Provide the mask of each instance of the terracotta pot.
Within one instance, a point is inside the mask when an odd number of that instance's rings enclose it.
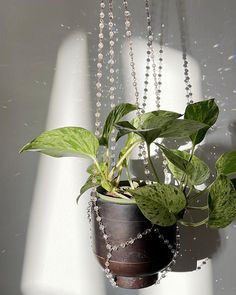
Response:
[[[169,264],[172,259],[173,255],[166,245],[158,237],[153,228],[152,232],[146,235],[141,239],[137,240],[132,244],[124,248],[120,248],[116,251],[113,251],[109,267],[115,277],[118,286],[124,288],[138,289],[147,287],[152,285],[157,281],[159,271]],[[118,204],[105,201],[100,198],[98,200],[99,211],[102,217],[106,232],[109,236],[109,242],[113,245],[117,245],[122,243],[142,232],[153,225],[145,218],[139,209],[136,204]],[[103,269],[105,265],[107,252],[106,245],[102,233],[96,220],[95,214],[93,211],[93,238],[94,252]],[[166,227],[158,227],[160,233],[174,245],[175,243],[176,226]]]

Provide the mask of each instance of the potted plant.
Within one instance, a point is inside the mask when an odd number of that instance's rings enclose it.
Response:
[[[219,109],[213,98],[207,100],[187,105],[183,115],[175,112],[160,110],[136,115],[131,121],[121,121],[124,116],[136,110],[138,106],[127,103],[120,104],[113,108],[105,120],[102,134],[98,139],[92,132],[80,127],[65,127],[44,132],[21,149],[21,151],[37,151],[53,157],[64,157],[69,156],[90,158],[93,162],[88,168],[89,178],[81,189],[79,198],[86,190],[93,188],[91,200],[94,241],[94,251],[112,284],[127,288],[140,288],[149,286],[156,282],[158,271],[162,270],[162,278],[168,270],[174,265],[179,249],[179,233],[176,227],[177,223],[187,226],[199,226],[204,224],[209,227],[216,228],[223,228],[232,222],[236,215],[236,180],[230,178],[236,171],[236,151],[227,152],[221,155],[215,164],[216,176],[213,180],[209,181],[211,172],[207,164],[196,156],[196,146],[203,141],[208,130],[217,120]],[[148,180],[133,179],[129,170],[129,157],[136,146],[140,147],[149,176]],[[155,144],[166,161],[168,169],[172,175],[172,183],[164,183],[159,176],[160,165],[159,161],[155,164],[151,156],[150,146]],[[111,165],[109,149],[111,132],[115,127],[117,131],[117,141],[124,136],[128,137],[121,148],[115,164]],[[159,140],[160,139],[172,139],[187,138],[191,140],[193,146],[189,152],[169,148]],[[195,221],[187,219],[187,215],[191,210],[205,212],[204,217],[200,220]],[[200,197],[207,202],[201,206],[195,206],[194,201]],[[127,174],[127,179],[122,181],[123,171]],[[199,189],[200,184],[205,184],[204,189]]]

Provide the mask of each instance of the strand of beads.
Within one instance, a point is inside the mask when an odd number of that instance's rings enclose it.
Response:
[[[166,245],[173,255],[173,257],[170,263],[164,268],[160,271],[160,277],[159,275],[157,282],[156,280],[156,284],[160,284],[160,281],[164,278],[165,278],[168,272],[172,271],[172,268],[175,266],[177,258],[179,254],[180,248],[180,233],[178,225],[176,228],[176,242],[175,246],[171,245],[168,239],[165,239],[165,238],[160,232],[158,228],[155,228],[154,231],[155,232],[158,234],[158,238],[162,240],[165,245]]]
[[[139,94],[137,84],[136,72],[134,59],[133,46],[132,35],[131,26],[131,22],[130,20],[131,14],[128,7],[128,2],[129,1],[125,0],[123,2],[124,9],[125,25],[125,33],[128,40],[129,48],[130,63],[131,69],[131,75],[133,82],[132,82],[134,89],[135,94],[136,104],[139,108],[140,103],[139,100]],[[147,51],[147,55],[146,62],[147,62],[144,82],[144,92],[143,99],[142,108],[137,110],[137,115],[141,115],[140,114],[145,112],[144,107],[145,109],[147,96],[148,88],[148,82],[150,66],[149,64],[150,62],[150,56],[151,52],[149,48]],[[144,143],[140,143],[139,147],[139,151],[138,155],[139,159],[143,159],[145,168],[143,168],[148,179],[150,175],[150,171],[148,167],[148,163],[146,153],[147,155],[146,149]],[[148,31],[148,37],[150,33]]]
[[[184,14],[183,4],[182,1],[177,1],[179,2],[176,2],[178,17],[180,34],[182,53],[183,64],[184,74],[184,78],[185,88],[186,94],[187,104],[191,104],[194,102],[193,100],[192,85],[190,81],[189,71],[188,64],[189,64],[187,56],[187,47],[186,42],[187,44],[186,35],[186,18]]]
[[[162,82],[161,82],[162,56],[163,51],[162,48],[163,43],[160,43],[159,58],[159,67],[158,76],[157,74],[156,70],[157,66],[156,66],[154,50],[153,45],[153,40],[154,40],[152,27],[151,23],[151,19],[150,8],[149,0],[145,0],[145,6],[147,25],[148,36],[148,40],[147,44],[148,48],[147,54],[150,56],[146,59],[148,60],[148,59],[152,61],[152,66],[153,72],[154,84],[156,100],[156,106],[158,110],[160,106],[160,96],[159,94]],[[145,108],[146,104],[142,106]],[[157,75],[158,77],[158,79],[157,80]]]
[[[113,0],[109,0],[109,10],[108,14],[109,18],[108,26],[109,30],[109,62],[108,60],[109,68],[109,75],[108,77],[110,85],[109,90],[110,108],[114,108],[116,104],[115,103],[115,76],[114,78],[115,72],[114,66],[115,64],[115,60],[114,56],[115,54],[114,47],[115,43],[114,38],[114,21],[113,4]],[[115,160],[116,140],[116,133],[115,129],[112,130],[110,146],[110,151],[111,167],[115,167]]]
[[[101,121],[100,122],[101,108],[102,87],[101,80],[102,76],[103,58],[103,49],[104,45],[103,41],[104,37],[103,30],[105,25],[104,24],[104,19],[105,15],[104,12],[105,4],[103,0],[101,0],[100,4],[99,25],[99,33],[98,52],[97,61],[96,88],[96,96],[97,100],[96,102],[95,123],[95,135],[98,136],[100,135]]]
[[[130,60],[131,72],[132,80],[133,80],[132,84],[134,88],[135,102],[137,106],[138,107],[139,107],[139,93],[137,85],[137,81],[134,58],[133,47],[132,35],[131,28],[131,22],[130,18],[131,14],[128,8],[128,4],[127,0],[124,0],[123,3],[124,8],[125,26],[125,32],[127,39],[128,37],[129,52]],[[138,109],[137,114],[140,114],[140,110]]]

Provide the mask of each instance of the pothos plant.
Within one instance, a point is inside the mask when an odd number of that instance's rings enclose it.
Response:
[[[127,103],[122,103],[113,108],[105,120],[102,135],[98,138],[90,131],[81,127],[65,127],[44,132],[21,149],[21,151],[37,151],[53,157],[88,157],[94,162],[89,166],[87,171],[90,175],[88,179],[80,191],[80,196],[90,188],[99,186],[103,188],[106,193],[103,197],[108,201],[119,203],[136,203],[146,218],[154,224],[162,226],[170,226],[178,222],[185,225],[196,226],[205,224],[213,228],[223,228],[232,222],[236,215],[236,179],[231,179],[236,170],[236,151],[227,152],[221,155],[215,163],[216,175],[215,179],[209,183],[211,172],[207,164],[195,155],[197,145],[203,141],[208,130],[217,120],[219,109],[213,98],[208,100],[187,105],[184,114],[163,110],[159,110],[137,115],[130,121],[121,121],[124,116],[131,112],[137,110],[137,106]],[[153,176],[153,182],[143,185],[132,179],[129,169],[129,158],[133,149],[140,144],[146,149],[149,166]],[[159,150],[167,161],[167,165],[175,184],[167,184],[161,181],[158,173],[161,163],[154,164],[149,147],[156,144]],[[115,165],[111,165],[111,158],[109,152],[110,138],[114,127],[118,130],[116,141],[126,134],[127,138],[119,153]],[[190,152],[167,148],[159,139],[171,139],[188,138],[193,144]],[[185,213],[190,210],[199,210],[207,212],[202,220],[194,221],[185,220]],[[195,199],[204,198],[208,199],[204,206],[192,206]],[[120,181],[123,171],[126,172],[129,185],[125,186],[120,185]],[[205,188],[200,190],[198,185],[205,184]]]

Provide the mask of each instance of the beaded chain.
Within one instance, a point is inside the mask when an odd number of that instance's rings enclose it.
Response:
[[[92,220],[92,210],[94,211],[96,221],[103,236],[107,250],[107,254],[105,262],[105,267],[104,271],[112,286],[117,287],[115,276],[111,272],[110,267],[110,260],[114,251],[116,251],[120,248],[124,248],[133,244],[138,240],[149,234],[153,231],[157,234],[159,239],[163,242],[173,255],[173,259],[165,268],[160,271],[161,274],[156,283],[159,284],[161,279],[165,277],[175,264],[180,248],[180,235],[178,225],[176,231],[176,244],[173,245],[160,233],[158,228],[154,225],[133,237],[119,244],[112,244],[110,237],[106,232],[97,202],[98,198],[97,197],[96,188],[94,187],[91,192],[91,196],[87,212],[90,224]],[[156,66],[154,58],[154,52],[152,44],[153,38],[151,23],[151,18],[149,8],[149,0],[145,0],[145,8],[147,16],[148,42],[147,57],[146,61],[147,61],[144,84],[144,91],[142,107],[138,114],[144,113],[146,104],[148,87],[147,89],[150,66],[149,63],[152,61],[153,74],[156,98],[156,104],[159,109],[160,103],[161,71],[162,67],[160,64],[163,60],[161,56],[159,59],[159,66],[158,79],[156,72]],[[95,134],[98,138],[100,136],[101,124],[100,118],[101,114],[101,107],[102,87],[101,78],[102,78],[104,38],[103,30],[105,25],[104,22],[105,15],[104,10],[106,6],[104,0],[100,0],[99,28],[98,57],[96,80],[96,95],[97,99],[96,103],[95,120]],[[109,20],[108,24],[109,30],[109,80],[110,84],[109,91],[110,104],[111,108],[115,106],[114,100],[115,96],[114,75],[115,72],[114,67],[114,35],[113,28],[114,24],[113,5],[113,0],[109,0],[109,13],[108,11]],[[138,90],[134,59],[132,35],[130,18],[131,14],[128,8],[128,4],[127,0],[123,1],[124,8],[126,36],[128,37],[131,72],[135,94],[135,103],[139,108],[139,94]],[[111,155],[112,165],[114,165],[115,151],[115,135],[113,131],[111,138]],[[148,163],[146,155],[146,151],[142,145],[141,150],[145,167],[145,173],[147,176],[151,173],[147,167]],[[92,183],[96,184],[96,170],[94,170]],[[164,53],[161,46],[159,53]]]
[[[109,9],[108,13],[109,19],[108,25],[109,31],[109,62],[108,60],[109,68],[109,81],[110,85],[109,90],[110,107],[112,108],[115,107],[115,90],[116,90],[114,85],[115,79],[115,71],[114,67],[115,63],[114,55],[115,55],[114,47],[115,43],[114,36],[114,30],[113,32],[114,26],[114,21],[113,4],[113,0],[109,0]],[[115,165],[115,161],[116,139],[116,133],[115,129],[113,129],[111,134],[110,145],[110,150],[111,167],[112,169]]]
[[[189,71],[188,64],[189,64],[187,56],[186,36],[186,18],[184,14],[183,2],[182,3],[182,0],[176,2],[177,11],[178,15],[179,26],[181,43],[182,55],[183,62],[184,76],[185,89],[186,93],[187,104],[191,104],[194,102],[193,100],[192,85],[190,81]]]

